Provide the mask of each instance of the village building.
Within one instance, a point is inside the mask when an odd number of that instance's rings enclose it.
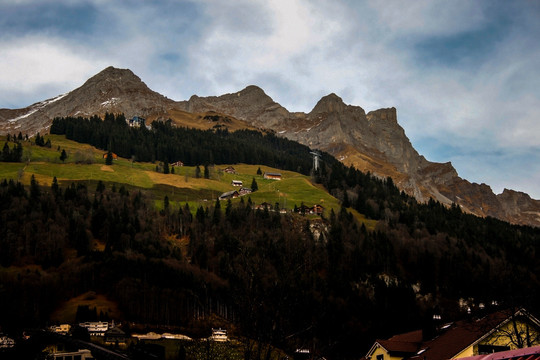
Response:
[[[301,214],[309,214],[312,208],[306,205],[302,204],[298,208],[295,204],[294,212]]]
[[[50,330],[51,331],[59,334],[66,335],[68,334],[71,329],[71,325],[69,324],[62,324],[60,325],[54,325],[49,328]]]
[[[239,195],[242,196],[252,193],[252,189],[251,188],[243,187],[239,190],[238,191]]]
[[[132,118],[127,120],[127,124],[128,123],[130,127],[136,127],[134,128],[144,127],[145,125],[145,119],[141,117],[137,116],[133,116]]]
[[[317,205],[313,205],[310,210],[310,214],[313,214],[321,216],[323,214],[324,208],[322,205],[316,204]]]
[[[210,338],[209,339],[216,342],[224,342],[228,341],[227,330],[221,329],[222,328],[216,329],[212,328],[212,334]]]
[[[158,334],[154,332],[150,332],[146,334],[134,334],[131,336],[140,340],[157,340],[162,338],[162,335]]]
[[[282,180],[282,174],[280,173],[275,173],[265,172],[263,176],[264,179],[278,180]]]
[[[239,180],[232,180],[231,183],[232,186],[237,186],[241,187],[243,186],[243,182]]]
[[[303,204],[302,203],[300,207],[295,207],[294,211],[297,213],[304,214],[308,214],[317,215],[321,216],[323,214],[324,208],[323,206],[318,204],[311,206],[312,207]]]
[[[190,337],[186,335],[181,334],[163,333],[161,336],[161,338],[166,339],[179,340],[188,341],[192,341],[194,340]]]
[[[364,358],[368,360],[441,360],[458,359],[516,349],[518,343],[529,347],[540,345],[540,322],[525,310],[521,309],[515,312],[499,311],[478,319],[468,319],[445,324],[441,326],[423,329],[395,335],[388,339],[377,340]]]
[[[175,162],[170,164],[171,166],[176,167],[180,167],[184,166],[184,163],[181,161],[177,161]]]
[[[222,171],[226,173],[232,174],[236,174],[237,173],[235,169],[233,168],[235,167],[229,166],[222,170]]]
[[[254,210],[263,210],[267,209],[268,210],[272,210],[273,208],[272,204],[271,204],[267,202],[263,202],[263,203],[254,206]]]
[[[109,329],[109,324],[106,322],[101,322],[97,321],[99,322],[87,322],[79,323],[79,326],[87,329],[90,336],[104,336],[106,331]]]
[[[105,344],[121,345],[125,345],[126,343],[126,335],[124,331],[117,327],[111,327],[105,332],[104,337]]]
[[[239,195],[238,191],[234,190],[232,191],[226,192],[222,194],[219,196],[219,200],[224,200],[237,198]]]

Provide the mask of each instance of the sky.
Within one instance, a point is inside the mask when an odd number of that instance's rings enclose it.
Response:
[[[152,89],[174,100],[187,100],[191,95],[208,96],[236,92],[250,85],[258,85],[271,97],[290,111],[309,112],[322,96],[335,92],[348,104],[362,107],[367,112],[381,108],[396,107],[400,124],[416,150],[430,161],[443,162],[451,161],[460,176],[472,182],[489,184],[496,194],[506,188],[525,192],[540,200],[540,1],[454,0],[369,1],[347,0],[165,0],[161,1],[57,0],[0,0],[0,108],[20,108],[71,91],[108,66],[130,69]]]

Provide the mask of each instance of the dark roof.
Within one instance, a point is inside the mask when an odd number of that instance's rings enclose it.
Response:
[[[417,342],[419,343],[422,342],[422,330],[416,330],[414,331],[396,335],[387,340],[396,341]]]
[[[379,340],[376,341],[391,354],[397,354],[408,355],[416,353],[418,349],[419,343],[403,341]]]
[[[110,327],[105,333],[106,336],[124,336],[126,335],[124,331],[123,331],[117,327]]]
[[[450,359],[466,348],[478,341],[488,334],[494,329],[509,319],[512,315],[507,311],[499,311],[486,316],[480,319],[472,319],[464,320],[442,326],[432,339],[426,340],[422,340],[422,330],[418,330],[396,335],[386,340],[377,340],[377,343],[384,347],[388,352],[401,355],[410,360],[443,360]],[[523,309],[514,314],[521,312],[529,316]],[[533,316],[532,321],[536,322]]]
[[[235,190],[231,191],[229,191],[222,194],[221,194],[219,198],[221,199],[222,198],[231,197],[229,196],[234,196],[236,192],[236,195],[238,195],[238,192]]]

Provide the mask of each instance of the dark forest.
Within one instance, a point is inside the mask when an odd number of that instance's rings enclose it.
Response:
[[[536,260],[540,249],[540,229],[513,225],[491,218],[480,218],[462,212],[458,206],[447,207],[433,200],[424,204],[399,191],[390,178],[381,180],[342,164],[324,153],[321,169],[311,177],[342,201],[342,209],[315,220],[294,213],[284,215],[266,210],[254,210],[248,198],[235,203],[221,201],[191,210],[187,204],[173,204],[158,212],[144,192],[81,184],[41,186],[33,179],[29,187],[7,180],[0,182],[0,265],[5,268],[16,266],[26,270],[0,272],[0,325],[5,329],[45,325],[52,311],[63,301],[92,289],[117,301],[128,320],[142,323],[185,326],[212,314],[235,326],[240,335],[290,351],[305,346],[332,358],[353,358],[365,354],[374,339],[421,327],[436,309],[447,320],[465,316],[458,305],[459,298],[474,299],[474,303],[526,306],[532,313],[540,311],[540,263]],[[50,131],[141,161],[174,161],[180,159],[190,164],[249,162],[309,173],[311,162],[307,148],[294,142],[254,132],[201,131],[175,128],[169,123],[153,123],[153,130],[128,128],[122,116],[107,115],[106,119],[56,119]],[[349,207],[379,222],[374,231],[369,231],[352,217]],[[91,250],[93,239],[106,245],[103,251]],[[169,239],[189,239],[186,249]],[[321,229],[319,237],[314,234],[313,225]],[[227,152],[220,141],[227,141]]]

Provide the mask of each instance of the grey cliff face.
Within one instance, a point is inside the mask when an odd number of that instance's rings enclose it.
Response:
[[[430,197],[448,206],[455,202],[465,211],[481,216],[491,216],[516,223],[540,226],[540,208],[537,200],[527,199],[517,202],[516,197],[504,193],[498,196],[494,194],[490,187],[484,184],[471,183],[459,177],[457,172],[451,163],[436,163],[428,161],[415,150],[403,129],[398,123],[396,108],[380,109],[367,113],[360,107],[345,104],[337,94],[330,94],[320,99],[310,113],[291,113],[270,98],[259,88],[251,86],[237,93],[205,98],[191,97],[189,111],[201,111],[212,110],[232,115],[260,128],[271,129],[277,134],[317,149],[327,151],[345,163],[381,177],[391,176],[398,187],[421,201],[427,201]],[[529,209],[530,216],[523,217],[522,207]]]

